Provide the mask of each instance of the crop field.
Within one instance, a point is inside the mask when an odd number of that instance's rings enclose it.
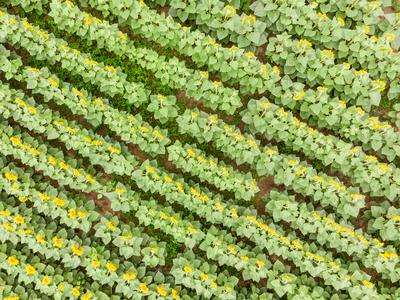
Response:
[[[0,0],[0,300],[66,299],[97,300],[154,299],[286,299],[301,300],[318,299],[400,300],[400,40],[400,1],[334,0]]]

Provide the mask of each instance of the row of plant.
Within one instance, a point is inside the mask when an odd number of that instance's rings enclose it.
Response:
[[[123,32],[119,30],[117,24],[110,25],[107,21],[98,19],[87,13],[82,12],[77,6],[73,6],[68,2],[52,0],[50,4],[50,10],[49,14],[53,19],[57,27],[68,32],[76,34],[82,38],[96,41],[99,48],[104,48],[108,51],[127,58],[132,62],[152,72],[159,81],[176,89],[182,89],[186,91],[186,95],[204,103],[207,107],[220,110],[232,115],[238,108],[242,106],[241,100],[236,90],[224,87],[220,81],[212,81],[208,79],[208,73],[195,70],[186,67],[185,63],[174,57],[170,59],[161,56],[155,51],[151,49],[143,47],[137,48],[131,40]]]
[[[154,168],[146,162],[132,174],[132,178],[139,187],[145,191],[150,188],[154,194],[156,192],[166,197],[168,201],[178,202],[191,211],[213,223],[219,223],[223,222],[223,225],[236,227],[235,220],[235,216],[241,208],[234,205],[229,205],[230,208],[225,209],[223,204],[219,201],[214,200],[215,196],[208,193],[201,189],[189,185],[180,179],[173,179],[174,175],[163,172],[162,176],[158,175]],[[344,270],[340,268],[337,270],[330,267],[329,268],[327,262],[324,269],[330,270],[329,273],[322,273],[321,276],[332,284],[332,275],[337,282],[337,277],[330,273],[335,273],[339,270]],[[308,269],[309,274],[316,267],[312,265],[313,258],[322,256],[319,253],[314,256],[308,257],[305,263],[297,263]],[[296,254],[292,249],[286,245],[279,252],[285,250],[286,258],[290,257],[293,261]],[[281,249],[283,247],[278,245],[286,240],[284,236],[278,235],[279,239],[270,241]],[[158,182],[149,182],[149,174],[155,178]],[[268,246],[264,242],[263,248],[268,250]],[[247,220],[243,215],[240,220]],[[342,288],[347,287],[349,284],[344,284]],[[229,214],[223,213],[222,211],[229,211]],[[171,188],[177,192],[171,193]],[[209,204],[199,204],[208,201]],[[300,251],[305,258],[305,252]],[[23,119],[17,121],[24,123]],[[255,227],[251,223],[249,227]],[[143,171],[148,175],[144,176]],[[213,212],[216,208],[218,212]],[[234,212],[233,216],[229,215]],[[302,244],[307,247],[306,243]],[[214,204],[209,203],[214,201]]]
[[[64,21],[68,18],[64,16],[68,15],[68,13],[64,14],[62,12],[64,11],[60,11],[57,15],[56,7],[57,9],[57,4],[61,5],[59,2],[55,3],[52,2],[52,5],[51,5],[53,9],[51,14],[58,24],[57,20],[59,20],[55,17],[56,15]],[[75,23],[75,27],[74,31],[80,31],[77,29],[81,27],[79,26],[84,26],[83,23],[83,19],[86,18],[87,17],[90,18],[90,16],[86,14],[86,17],[85,16],[85,14],[81,13],[77,7],[75,13],[76,15],[80,13],[80,18],[76,18],[75,14],[73,19],[77,19],[77,23]],[[99,32],[99,36],[110,36],[110,30],[108,30],[108,34],[105,34],[100,31],[96,31],[94,32]],[[119,37],[118,33],[122,33],[115,28],[114,27],[115,31],[114,35]],[[115,47],[114,45],[110,45],[108,49],[114,49]],[[71,8],[70,5],[66,4],[64,8]],[[79,22],[79,19],[82,19],[82,22]],[[66,26],[60,26],[64,28]],[[69,25],[72,26],[72,25],[73,24]]]
[[[176,295],[179,291],[171,287],[169,283],[162,284],[163,280],[157,280],[146,274],[146,267],[153,267],[159,263],[154,263],[153,256],[162,255],[162,246],[154,242],[149,251],[142,251],[140,260],[141,264],[133,264],[131,259],[129,262],[122,259],[109,249],[103,249],[102,245],[89,238],[84,236],[80,239],[73,231],[68,231],[64,229],[58,230],[56,224],[50,223],[25,206],[21,205],[13,209],[8,206],[3,207],[3,216],[2,241],[9,241],[15,245],[21,244],[25,245],[33,252],[45,256],[47,261],[51,259],[62,262],[64,268],[74,269],[81,267],[85,269],[85,274],[101,285],[116,285],[116,291],[126,297],[139,298],[143,295],[163,297],[175,290]],[[107,220],[108,231],[117,230],[113,220]],[[46,279],[51,283],[52,277]],[[47,226],[40,225],[47,224]]]
[[[342,220],[336,223],[334,215],[329,216],[323,211],[316,211],[313,206],[304,202],[298,203],[295,198],[283,192],[271,191],[267,198],[264,199],[266,211],[271,214],[276,222],[284,221],[290,224],[291,227],[299,230],[305,235],[322,245],[326,245],[330,248],[346,253],[354,259],[360,260],[365,267],[369,268],[373,268],[382,274],[382,279],[389,279],[393,282],[398,281],[400,277],[399,266],[400,261],[397,252],[393,246],[384,246],[383,242],[364,234],[360,229],[356,230],[353,227]]]
[[[241,22],[247,25],[248,30],[253,30],[252,27],[257,25],[258,20],[262,22],[262,26],[276,34],[286,32],[293,36],[299,36],[310,40],[324,48],[336,50],[338,58],[347,58],[350,64],[359,64],[364,69],[368,70],[376,79],[393,80],[398,73],[399,69],[389,63],[398,61],[398,55],[394,53],[390,43],[394,41],[394,34],[389,32],[383,37],[369,37],[371,30],[370,26],[380,20],[379,15],[380,7],[372,6],[369,14],[364,23],[354,29],[343,28],[346,24],[345,20],[340,17],[330,19],[325,13],[319,12],[314,4],[308,5],[305,0],[292,1],[288,3],[282,3],[271,0],[262,0],[254,1],[250,6],[254,14],[238,16],[232,6],[228,4],[224,9],[225,15],[221,14],[222,3],[218,0],[214,0],[205,4],[205,10],[200,3],[180,1],[168,1],[168,4],[174,8],[175,14],[182,17],[191,16],[199,25],[203,25],[203,19],[210,18],[222,19],[227,23],[226,19],[233,18],[235,23]],[[213,22],[209,29],[214,30],[213,26],[218,26],[219,22]]]
[[[158,206],[154,203],[146,204],[142,202],[139,206],[140,208],[136,215],[140,223],[146,226],[150,225],[150,224],[176,237],[178,233],[178,240],[185,243],[188,246],[193,247],[198,239],[204,234],[200,231],[196,225],[190,225],[186,222],[181,220],[177,215],[172,213],[166,208]],[[119,204],[113,204],[112,207],[117,210],[122,209],[128,211],[135,207],[138,208],[138,203],[132,203],[132,199],[129,195],[128,189],[119,183],[115,190],[104,190],[98,189],[99,192],[105,195],[114,201],[117,197]],[[25,163],[30,163],[31,166],[40,169],[39,164],[38,164],[30,159]],[[171,174],[164,176],[164,180],[169,181],[173,178]],[[7,154],[13,155],[14,157],[19,158],[14,150],[9,153],[5,152]],[[255,264],[257,260],[255,259],[248,262],[252,264]],[[45,174],[51,176],[51,172],[44,170]],[[244,266],[235,266],[241,270]],[[149,211],[153,211],[153,215],[149,215]],[[194,189],[186,187],[188,191]],[[140,178],[138,179],[134,177],[137,183]],[[179,185],[178,181],[177,186],[183,186],[183,184]],[[280,291],[284,290],[281,286]],[[64,184],[67,184],[59,178]],[[251,273],[250,269],[246,271]],[[257,256],[253,254],[254,257]]]
[[[310,127],[305,123],[297,119],[290,111],[286,111],[278,106],[273,104],[266,99],[255,101],[251,100],[248,105],[248,110],[243,113],[243,120],[249,127],[254,134],[260,133],[268,138],[283,142],[293,148],[293,150],[303,152],[307,157],[321,161],[323,165],[328,166],[350,177],[353,184],[360,186],[363,192],[369,193],[373,196],[383,196],[393,201],[400,193],[400,171],[396,166],[380,162],[377,157],[364,153],[361,147],[356,147],[352,144],[344,142],[337,138],[331,135],[325,135]]]
[[[382,151],[392,158],[394,158],[396,151],[400,151],[393,140],[393,138],[396,139],[397,135],[385,125],[382,125],[377,119],[369,120],[365,119],[367,118],[366,113],[361,110],[363,115],[360,122],[355,121],[354,124],[360,123],[365,126],[366,122],[368,124],[367,128],[373,126],[372,128],[377,131],[388,130],[387,135],[393,137],[389,141],[390,145],[385,145],[381,144],[382,139],[376,141],[376,137],[380,137],[379,133],[374,135],[367,142],[371,142],[374,148],[382,148]],[[304,107],[308,108],[308,111],[314,111],[313,115],[318,115],[323,108],[320,104],[314,102],[319,98],[314,98],[312,92],[308,91],[304,93],[305,92],[302,90],[297,91],[295,96],[291,95],[287,95],[287,99],[292,99],[291,102],[299,102],[294,100],[290,97],[298,97],[308,99],[315,104],[310,106],[306,104]],[[24,45],[29,50],[36,47],[33,47],[32,43],[28,43]],[[361,135],[361,133],[355,133],[352,130],[352,137],[359,138]],[[356,111],[352,110],[351,115],[360,114],[360,110],[355,109]],[[347,118],[345,119],[343,118],[342,122],[348,124]],[[333,106],[336,112],[342,110],[337,110],[337,107]],[[70,69],[66,68],[70,71],[76,71],[76,69]],[[329,123],[333,120],[327,118]],[[21,24],[20,29],[25,29]],[[169,115],[171,117],[175,115],[172,113]],[[328,100],[328,96],[325,96],[325,99]],[[360,117],[359,117],[354,120],[360,120]],[[42,45],[46,45],[46,43],[42,43]],[[37,52],[32,52],[37,55]],[[341,108],[344,108],[342,103]],[[108,93],[111,95],[113,93]],[[158,99],[160,97],[155,97]],[[155,101],[153,97],[153,102]]]
[[[328,91],[342,99],[346,102],[351,102],[368,110],[375,106],[379,106],[381,99],[381,93],[385,91],[388,85],[385,81],[379,80],[372,80],[368,73],[358,70],[346,62],[339,63],[331,50],[315,48],[312,43],[305,39],[295,39],[287,33],[283,33],[275,36],[268,39],[268,44],[265,53],[266,57],[273,62],[282,66],[284,73],[298,80],[304,80],[309,86],[314,88],[320,85]],[[400,93],[394,93],[390,89],[387,95],[389,99],[393,99]]]
[[[240,93],[263,93],[267,90],[271,90],[275,82],[281,80],[279,67],[262,63],[254,58],[254,53],[250,52],[245,55],[246,51],[238,48],[234,46],[230,48],[225,48],[217,42],[211,37],[198,30],[183,26],[172,19],[159,14],[155,11],[148,8],[143,1],[132,1],[128,3],[117,3],[112,1],[102,0],[90,0],[88,1],[79,1],[79,4],[88,7],[90,6],[103,13],[104,16],[118,20],[118,23],[126,25],[134,32],[139,34],[150,41],[156,42],[162,46],[172,49],[183,55],[190,57],[192,61],[201,67],[207,65],[209,72],[218,72],[222,82],[228,81],[240,85]]]
[[[82,299],[111,299],[108,295],[95,290],[99,287],[95,285],[92,287],[81,271],[64,269],[59,266],[55,266],[45,263],[37,256],[32,253],[25,253],[14,249],[14,244],[1,244],[0,263],[0,268],[11,278],[16,282],[25,286],[30,287],[37,291],[42,295],[46,295],[45,297],[59,298],[63,296],[73,299],[81,298]],[[82,287],[74,285],[77,280],[81,281]],[[20,298],[17,296],[9,296],[12,300]],[[49,279],[54,277],[53,281]]]
[[[148,204],[144,202],[140,206],[141,210],[136,213],[140,224],[151,225],[175,236],[179,237],[180,233],[185,239],[193,238],[197,239],[203,235],[196,224],[183,220],[181,221],[179,215],[175,213],[168,207],[163,207],[158,205],[153,202]],[[119,252],[121,256],[130,257],[138,251],[133,248],[128,249],[132,243],[136,244],[136,248],[141,246],[133,236],[138,231],[125,230],[123,231],[118,228],[117,219],[115,217],[109,220],[102,220],[92,227],[96,229],[95,236],[99,238],[108,245],[111,240],[113,245],[119,247]],[[0,186],[8,193],[18,196],[19,198],[28,196],[19,196],[24,193],[21,187],[15,188],[19,184],[15,182],[21,181],[25,183],[29,182],[29,176],[24,176],[22,169],[13,168],[10,173],[6,167],[3,184]],[[144,248],[139,252],[139,256],[143,256],[140,261],[144,262],[151,266],[162,264],[164,260],[162,244],[159,245],[154,242],[150,242],[148,247]],[[153,286],[153,289],[147,289],[150,281],[141,286],[137,284],[133,285],[138,292],[148,295],[158,293],[176,295],[178,290],[173,291],[164,286]],[[117,194],[117,198],[121,198],[124,193],[124,199],[120,199],[121,202],[129,202],[127,210],[138,209],[138,203],[132,203],[132,192],[127,189],[123,189],[121,186],[114,191],[102,191],[102,193],[109,195],[112,193]],[[96,267],[94,270],[90,260],[94,260],[93,253],[86,252],[90,261],[87,262],[87,267],[95,273],[99,271]],[[129,293],[128,297],[133,293],[117,282],[117,289],[124,293]],[[97,277],[103,280],[103,284],[108,284],[111,282],[104,282],[109,277],[105,266],[106,275]],[[155,213],[149,221],[149,214],[142,214],[144,208]],[[12,174],[16,179],[11,181],[7,179],[7,174]],[[50,197],[47,193],[37,193],[44,198]],[[110,280],[119,278],[123,279],[123,274],[120,276],[111,276]],[[100,253],[96,253],[97,261],[102,262]],[[63,237],[57,237],[57,242],[63,241]],[[50,239],[48,243],[54,243],[54,239]],[[128,281],[136,279],[136,272],[134,272],[134,278]],[[102,265],[106,266],[108,263],[103,261]],[[71,219],[71,211],[69,211],[69,216]],[[193,287],[187,284],[188,288]],[[62,257],[66,257],[64,252]],[[115,261],[111,262],[116,265]],[[32,165],[36,168],[36,164]]]
[[[380,18],[384,16],[384,13],[381,1],[369,1],[363,0],[355,1],[343,0],[339,1],[323,0],[317,0],[315,4],[311,1],[307,0],[307,3],[310,5],[316,5],[322,13],[326,13],[333,14],[339,17],[341,16],[349,20],[351,25],[354,21],[357,24],[373,24],[379,26]]]
[[[394,40],[394,34],[389,32],[384,36],[378,37],[371,35],[371,27],[368,25],[357,26],[354,30],[349,30],[343,27],[343,22],[338,18],[330,19],[326,14],[319,12],[311,5],[307,5],[304,0],[298,0],[283,4],[277,4],[270,0],[256,0],[251,6],[255,15],[265,22],[275,32],[280,33],[287,32],[292,35],[300,36],[310,40],[315,43],[320,45],[324,48],[333,49],[337,52],[336,57],[340,58],[344,58],[351,64],[359,65],[359,67],[368,71],[374,79],[389,80],[394,80],[399,72],[398,66],[395,66],[399,59],[400,55],[392,50],[391,44]]]
[[[318,121],[318,126],[323,128],[326,127],[336,130],[343,136],[355,142],[362,142],[369,149],[379,150],[386,157],[391,160],[400,155],[400,150],[396,145],[400,137],[393,129],[390,125],[381,122],[376,118],[370,118],[368,114],[361,109],[356,107],[346,108],[346,104],[342,101],[337,99],[333,101],[329,97],[324,86],[316,91],[310,90],[304,91],[303,86],[298,84],[297,85],[289,80],[281,84],[284,89],[292,87],[294,91],[287,91],[281,97],[281,99],[274,99],[283,105],[292,108],[299,106],[302,117],[307,119],[311,116]],[[374,101],[375,97],[370,95],[368,99],[368,104],[364,103],[368,108],[372,103],[378,104],[380,100]],[[381,89],[382,84],[378,81],[371,84],[371,90]],[[352,89],[357,89],[357,85],[353,81]],[[365,75],[356,75],[352,73],[357,78]],[[352,127],[350,131],[348,128],[351,123]],[[364,89],[358,88],[358,92]],[[279,95],[272,94],[279,98]],[[377,92],[378,97],[379,99],[379,92]]]
[[[280,154],[275,147],[261,147],[258,141],[253,139],[250,135],[243,134],[236,128],[227,124],[214,115],[210,115],[196,110],[186,110],[185,113],[178,117],[178,122],[181,133],[190,135],[197,139],[200,143],[211,143],[219,150],[239,164],[247,163],[254,168],[259,176],[273,175],[276,184],[283,184],[306,196],[312,196],[316,201],[320,201],[323,206],[328,206],[335,207],[337,213],[347,218],[351,216],[357,216],[359,211],[364,205],[364,196],[358,193],[357,188],[347,188],[342,182],[335,178],[316,171],[313,167],[303,162],[296,156]]]
[[[4,71],[7,78],[18,78],[18,80],[26,82],[28,89],[45,97],[45,101],[53,100],[60,105],[66,105],[73,113],[84,116],[94,127],[103,122],[125,142],[138,144],[143,151],[151,154],[160,153],[165,153],[165,145],[169,156],[169,160],[184,171],[198,176],[201,180],[210,182],[221,190],[228,190],[234,192],[237,198],[248,200],[257,193],[258,187],[250,174],[242,174],[230,167],[190,145],[181,145],[178,141],[171,145],[166,131],[159,128],[153,129],[149,124],[140,122],[140,115],[133,116],[110,107],[105,100],[91,97],[86,91],[75,89],[67,83],[56,79],[59,83],[59,87],[52,87],[47,78],[57,78],[45,69],[39,70],[26,67],[22,68],[20,59],[8,60],[5,55],[2,60],[0,69]],[[157,98],[153,100],[162,104],[164,100]]]

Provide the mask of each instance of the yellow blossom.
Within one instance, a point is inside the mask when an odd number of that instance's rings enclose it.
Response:
[[[149,291],[149,289],[147,285],[145,284],[147,283],[140,283],[139,287],[141,292],[144,293],[148,293]]]
[[[97,259],[92,260],[91,265],[93,268],[98,268],[100,265],[100,261],[96,258]]]
[[[235,8],[234,7],[230,5],[226,5],[223,10],[225,18],[230,18],[234,16],[236,12]]]
[[[115,264],[111,262],[107,262],[109,263],[106,263],[106,267],[109,272],[116,272],[117,268]]]
[[[18,176],[10,172],[6,172],[5,175],[6,179],[8,179],[10,181],[16,181],[18,180]]]
[[[14,223],[18,225],[21,225],[25,223],[25,221],[24,217],[23,217],[19,215],[14,218]]]
[[[7,263],[11,266],[15,266],[19,265],[19,259],[14,256],[9,256],[7,260]]]
[[[395,36],[393,33],[386,32],[383,36],[384,40],[388,42],[389,42],[389,43],[394,41],[396,37]]]
[[[245,57],[251,59],[255,59],[256,58],[255,54],[251,51],[247,51],[244,55]]]
[[[308,49],[312,47],[312,43],[305,39],[300,39],[300,40],[296,42],[295,46],[297,47],[295,48],[301,49],[303,50]]]
[[[185,266],[183,270],[184,270],[185,273],[192,273],[193,271],[191,267],[189,266]]]
[[[32,275],[36,273],[36,269],[31,265],[27,265],[25,268],[25,271],[27,275]]]
[[[241,21],[242,24],[247,24],[245,25],[251,26],[255,24],[256,22],[256,17],[254,15],[250,14],[251,15],[244,16]]]
[[[338,16],[337,20],[340,26],[340,27],[344,27],[345,25],[345,20],[343,18],[339,17]]]
[[[53,238],[53,245],[58,248],[61,248],[63,245],[63,240],[62,238],[54,237]]]
[[[57,197],[53,199],[54,204],[55,204],[60,207],[64,207],[65,205],[65,201]]]
[[[163,297],[166,297],[167,296],[167,292],[165,288],[163,286],[159,285],[156,289],[158,294]]]
[[[386,84],[384,81],[380,80],[373,80],[373,84],[374,82],[378,87],[379,92],[383,92],[385,90]]]
[[[324,49],[323,51],[322,49],[321,56],[321,61],[330,60],[334,60],[335,57],[333,51],[328,49]]]
[[[136,274],[133,272],[128,272],[126,273],[122,275],[124,276],[122,276],[124,280],[129,281],[135,280],[136,278]]]
[[[78,288],[74,287],[76,288],[73,288],[72,293],[75,298],[78,298],[80,296],[80,292]]]
[[[112,231],[115,231],[117,228],[113,221],[108,221],[106,225],[108,226],[106,227]]]
[[[82,296],[81,300],[88,300],[92,299],[93,295],[91,292],[87,292]]]
[[[0,212],[0,216],[10,216],[11,214],[12,213],[8,210],[3,210],[1,211]]]
[[[218,286],[214,280],[211,280],[210,283],[209,283],[212,288],[217,288]]]
[[[84,253],[84,248],[76,244],[72,246],[71,245],[71,249],[74,255],[79,256],[79,257],[83,255]]]
[[[362,33],[366,34],[366,35],[370,33],[370,27],[367,25],[363,25],[362,28]]]
[[[304,90],[303,89],[299,91],[295,91],[293,96],[293,100],[298,101],[303,99],[305,94]]]
[[[200,276],[201,280],[206,281],[208,280],[209,276],[209,275],[205,273],[201,273]]]
[[[49,276],[44,276],[42,280],[42,283],[47,286],[48,286],[50,285],[52,280],[51,279]]]
[[[370,289],[373,288],[374,284],[367,280],[364,280],[363,282],[364,286]]]
[[[280,72],[280,68],[278,66],[274,66],[273,69],[273,73],[274,73],[279,76],[281,71]]]

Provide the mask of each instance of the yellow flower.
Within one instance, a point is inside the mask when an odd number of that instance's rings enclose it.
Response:
[[[394,217],[390,218],[396,222],[400,222],[400,215],[395,215],[397,216],[392,216]]]
[[[52,280],[51,279],[49,276],[44,276],[42,280],[42,283],[47,286],[48,286],[50,285]]]
[[[256,263],[256,265],[259,267],[257,268],[261,268],[265,266],[265,262],[261,260],[257,260]]]
[[[106,267],[109,272],[116,272],[117,268],[115,264],[111,262],[107,262],[109,263],[106,263]]]
[[[88,26],[92,25],[91,24],[91,19],[89,15],[86,15],[85,20],[85,24]]]
[[[343,18],[339,17],[338,16],[337,20],[340,26],[340,27],[344,27],[345,26],[345,22]]]
[[[202,273],[201,272],[200,277],[203,281],[207,281],[209,277],[209,275],[204,273]]]
[[[185,266],[183,270],[184,270],[185,273],[192,273],[193,271],[193,269],[189,266]]]
[[[43,200],[44,201],[46,201],[50,199],[50,196],[44,193],[39,192],[38,194],[39,198]]]
[[[74,168],[73,171],[73,175],[77,177],[80,177],[81,175],[80,171],[79,170]]]
[[[122,276],[124,280],[129,281],[135,280],[136,278],[136,274],[132,272],[128,272],[124,274],[122,275],[124,276]]]
[[[9,256],[7,260],[8,264],[11,266],[15,266],[19,265],[19,260],[14,256]]]
[[[386,84],[384,81],[380,80],[373,80],[373,84],[374,83],[378,86],[379,92],[383,92],[385,90]]]
[[[293,100],[298,101],[303,99],[305,94],[304,90],[303,89],[299,91],[295,91],[293,96]]]
[[[273,72],[277,75],[279,76],[281,71],[280,72],[280,68],[278,66],[274,66],[273,68]]]
[[[8,172],[7,173],[6,171],[5,176],[9,181],[14,181],[18,180],[18,176],[13,174],[14,173]]]
[[[318,91],[322,93],[322,92],[326,92],[327,90],[327,88],[323,86],[318,86],[317,88],[317,92]]]
[[[378,166],[380,170],[384,173],[388,173],[387,172],[391,171],[391,167],[388,164],[384,163],[379,163]]]
[[[392,259],[397,257],[398,256],[397,253],[396,253],[392,251],[385,251],[384,253],[380,253],[380,256],[384,258],[386,260]]]
[[[389,42],[389,43],[394,41],[396,37],[395,36],[393,33],[387,33],[389,32],[385,33],[383,37],[385,41]]]
[[[234,7],[230,5],[226,5],[223,10],[224,14],[226,18],[230,18],[234,16],[236,12],[235,8]]]
[[[86,292],[82,297],[81,299],[84,300],[90,300],[93,296],[94,295],[90,292]]]
[[[108,221],[106,225],[108,226],[106,227],[112,231],[115,231],[117,228],[113,222],[112,221]]]
[[[74,255],[79,256],[79,257],[83,255],[84,253],[84,248],[76,244],[76,245],[71,246],[71,249]]]
[[[79,219],[84,219],[87,215],[87,213],[85,212],[86,211],[80,210],[79,209],[78,214]]]
[[[49,156],[48,159],[49,163],[54,166],[55,164],[56,166],[57,162],[55,158],[51,156]]]
[[[10,216],[11,214],[12,213],[8,210],[3,210],[1,211],[0,212],[0,216]]]
[[[45,236],[42,234],[37,234],[35,238],[38,243],[40,244],[44,244],[45,242]]]
[[[16,136],[12,137],[11,136],[10,140],[12,143],[12,144],[16,145],[20,145],[21,143],[21,139],[18,137],[14,137]]]
[[[256,58],[255,54],[251,51],[247,51],[244,55],[245,57],[251,59],[255,59]]]
[[[163,286],[157,286],[157,292],[160,296],[165,297],[167,296],[167,292]]]
[[[20,298],[20,297],[16,295],[17,296],[8,296],[3,299],[5,300],[19,300]]]
[[[317,12],[317,16],[320,17],[321,20],[325,21],[329,19],[327,15],[324,13],[319,12],[318,14]]]
[[[58,81],[50,77],[49,76],[48,80],[50,84],[54,87],[58,87],[59,85]]]
[[[54,237],[53,238],[53,245],[58,248],[61,248],[63,245],[63,240],[62,238]]]
[[[73,288],[72,293],[72,295],[76,298],[78,298],[80,296],[80,292],[78,288],[74,287],[76,288]]]
[[[370,32],[370,27],[368,25],[364,25],[360,28],[362,28],[362,33],[367,34],[371,33]]]
[[[93,260],[92,259],[91,265],[92,267],[97,268],[100,266],[100,262],[97,258]]]
[[[55,197],[53,201],[54,203],[54,204],[60,207],[64,207],[65,205],[65,201],[57,197],[56,198]]]
[[[300,40],[296,42],[295,47],[299,49],[306,50],[304,49],[308,49],[312,47],[312,43],[305,39],[300,39]]]
[[[360,194],[350,194],[350,195],[353,200],[359,200],[363,198],[364,197]]]
[[[124,33],[120,31],[119,30],[119,35],[122,40],[126,41],[127,37],[128,36]]]
[[[339,100],[338,103],[340,107],[344,109],[345,107],[346,109],[346,102],[342,100]]]
[[[373,288],[374,284],[367,280],[364,280],[363,282],[364,286],[370,289]]]
[[[209,73],[206,71],[201,71],[199,72],[202,78],[207,79],[209,78]]]
[[[377,157],[376,157],[372,155],[367,155],[366,154],[365,159],[372,162],[373,163],[377,163],[378,161]]]
[[[328,49],[324,49],[323,51],[322,49],[321,56],[321,61],[330,60],[334,60],[334,56],[335,58],[333,51]]]
[[[213,288],[217,288],[218,286],[214,280],[211,280],[210,282],[210,286]]]
[[[31,265],[27,265],[25,269],[27,275],[32,275],[36,273],[36,269]]]
[[[17,215],[14,219],[14,223],[18,225],[21,225],[25,223],[25,221],[24,217],[18,215],[18,217]]]
[[[69,218],[71,219],[75,219],[76,217],[76,210],[73,208],[70,209],[68,215],[69,213]]]
[[[173,299],[178,299],[180,298],[178,290],[174,289],[171,289],[171,294]]]
[[[254,15],[250,14],[251,15],[245,16],[243,17],[241,23],[250,26],[254,25],[256,22],[256,17]]]
[[[20,229],[18,232],[19,234],[24,235],[30,234],[32,231],[33,230],[27,229]]]
[[[149,289],[147,285],[145,284],[147,283],[140,283],[139,287],[141,292],[144,293],[148,293],[149,291]]]

